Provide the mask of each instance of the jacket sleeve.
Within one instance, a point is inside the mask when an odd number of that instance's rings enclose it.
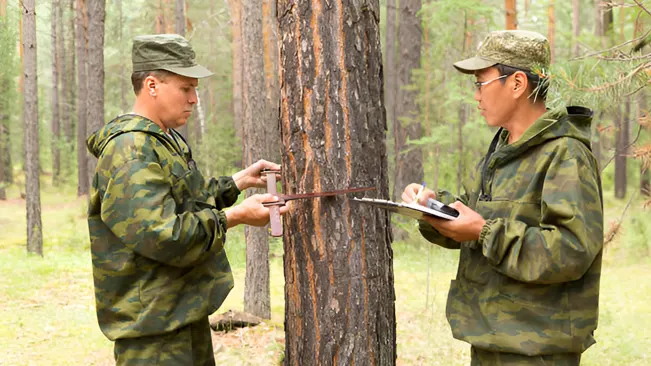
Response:
[[[591,159],[571,158],[566,160],[552,162],[547,172],[542,192],[541,205],[541,221],[539,225],[531,226],[521,221],[501,218],[487,221],[481,232],[479,241],[484,255],[495,268],[503,274],[519,281],[541,284],[548,284],[572,281],[581,278],[589,268],[603,246],[603,213],[601,187],[596,165]]]
[[[419,220],[419,231],[424,238],[433,243],[448,249],[460,249],[460,243],[442,235],[437,230],[424,220]],[[461,197],[457,197],[451,194],[450,192],[442,190],[437,193],[437,199],[444,204],[449,204],[458,200],[467,205],[468,201],[467,194],[462,195]]]
[[[226,218],[222,211],[207,208],[199,211],[177,213],[175,201],[171,194],[171,186],[159,163],[146,161],[136,158],[125,163],[111,175],[102,199],[101,219],[109,228],[126,246],[144,257],[173,266],[180,267],[190,266],[205,257],[209,251],[218,252],[222,250],[225,236]]]
[[[215,206],[220,210],[232,206],[236,202],[238,197],[241,192],[237,187],[232,177],[221,176],[217,179],[215,178],[211,178],[208,183],[206,188],[210,195],[214,198],[216,203]]]

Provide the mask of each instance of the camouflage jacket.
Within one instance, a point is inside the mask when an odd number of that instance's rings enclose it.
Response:
[[[603,239],[603,209],[600,177],[596,161],[590,149],[591,110],[579,107],[569,107],[566,112],[548,112],[532,125],[519,140],[512,144],[505,143],[508,131],[500,130],[494,139],[488,154],[480,163],[477,173],[464,184],[465,194],[457,198],[443,191],[439,196],[446,204],[458,199],[481,215],[486,221],[478,241],[458,243],[442,236],[424,221],[419,224],[422,235],[430,241],[448,248],[461,249],[457,275],[450,288],[446,312],[454,337],[483,349],[528,355],[582,352],[594,343],[593,332],[597,327],[599,287]]]
[[[170,136],[148,119],[134,115],[123,115],[110,122],[88,138],[87,145],[90,152],[99,159],[90,193],[88,214],[97,315],[100,328],[109,339],[140,337],[168,332],[205,317],[219,307],[233,286],[231,270],[223,248],[226,230],[226,216],[221,210],[233,204],[240,192],[231,177],[213,178],[206,184],[201,174],[194,165],[189,148],[178,134],[170,129]]]

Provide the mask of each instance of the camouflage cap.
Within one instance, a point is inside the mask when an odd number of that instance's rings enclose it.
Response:
[[[519,30],[505,30],[490,32],[479,46],[475,57],[456,62],[454,66],[458,71],[468,74],[472,74],[476,71],[500,64],[526,70],[532,70],[535,68],[548,69],[550,64],[550,48],[548,40],[542,35],[536,32]]]
[[[175,34],[158,34],[154,35],[145,35],[135,37],[133,41],[132,56],[133,72],[160,70],[165,70],[180,75],[193,78],[204,78],[212,75],[212,72],[195,62],[195,54],[189,42],[182,36]]]

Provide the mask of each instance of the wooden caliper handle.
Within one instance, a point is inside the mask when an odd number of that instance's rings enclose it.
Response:
[[[279,237],[283,235],[283,229],[280,218],[280,209],[279,205],[275,205],[271,206],[267,206],[270,212],[270,217],[271,235],[275,237]],[[262,174],[266,174],[267,180],[267,192],[276,196],[277,195],[276,182],[276,171],[263,171]]]

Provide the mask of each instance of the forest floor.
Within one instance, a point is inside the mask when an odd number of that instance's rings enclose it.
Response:
[[[0,202],[0,322],[1,365],[114,365],[112,343],[105,338],[97,326],[87,228],[85,219],[86,198],[76,198],[73,189],[55,189],[43,181],[42,210],[44,241],[44,257],[28,255],[25,250],[25,204],[16,188],[9,189],[9,201]],[[594,335],[598,343],[585,352],[582,361],[582,365],[651,365],[651,273],[651,209],[644,210],[640,204],[631,204],[620,232],[605,250],[602,274],[599,327]],[[409,240],[393,243],[396,298],[398,365],[469,365],[469,346],[453,339],[445,317],[445,302],[450,281],[456,273],[458,251],[450,251],[428,245],[414,233]],[[213,332],[216,364],[249,365],[278,365],[283,356],[284,344],[284,287],[282,264],[282,242],[274,241],[271,245],[271,291],[272,319],[258,327],[241,329],[229,333]],[[243,310],[245,254],[242,231],[238,229],[229,236],[228,254],[235,274],[235,287],[219,311]],[[606,196],[606,224],[620,217],[626,203]]]

